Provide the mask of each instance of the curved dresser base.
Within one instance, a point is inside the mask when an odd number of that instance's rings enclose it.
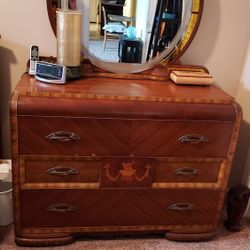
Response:
[[[196,233],[192,234],[178,233],[166,233],[165,235],[166,239],[170,240],[171,241],[185,242],[198,241],[204,241],[213,239],[217,235],[216,230],[215,232],[205,233]]]
[[[29,246],[36,247],[40,247],[57,246],[71,244],[74,242],[74,237],[70,235],[68,236],[57,237],[51,238],[29,238],[19,237],[15,237],[15,243],[20,246],[24,246],[31,247]]]
[[[67,236],[48,238],[33,238],[15,237],[15,241],[17,245],[21,246],[32,247],[40,247],[57,246],[70,244],[74,243],[75,239],[74,236]],[[165,236],[166,239],[172,241],[184,242],[199,241],[203,241],[210,240],[216,237],[217,233],[215,232],[211,232],[209,233],[196,233],[190,234],[186,233],[166,233]],[[98,234],[95,234],[95,237],[98,237]]]

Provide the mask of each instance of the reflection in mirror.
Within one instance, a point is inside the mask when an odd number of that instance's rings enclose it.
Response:
[[[104,70],[117,73],[134,73],[144,71],[152,68],[160,63],[166,64],[175,62],[184,52],[190,44],[197,30],[199,25],[203,7],[203,0],[69,0],[72,2],[77,2],[77,7],[83,12],[82,53],[96,66]],[[53,30],[56,35],[56,24],[55,11],[58,7],[61,0],[47,0],[48,13]]]
[[[143,63],[152,59],[168,47],[179,29],[183,15],[182,10],[182,0],[114,0],[91,0],[89,4],[89,26],[90,30],[89,37],[89,51],[101,60],[112,62],[137,63]]]

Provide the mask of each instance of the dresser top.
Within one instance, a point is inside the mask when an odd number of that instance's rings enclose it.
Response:
[[[56,97],[66,98],[85,99],[119,100],[155,101],[170,102],[201,103],[230,103],[234,102],[234,98],[215,86],[184,86],[176,85],[170,81],[161,82],[150,80],[135,80],[119,79],[95,77],[84,78],[79,80],[72,81],[62,85],[49,84],[37,81],[26,73],[21,79],[14,91],[15,94],[22,96]]]

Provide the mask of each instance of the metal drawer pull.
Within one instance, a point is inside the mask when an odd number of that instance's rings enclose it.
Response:
[[[168,207],[168,209],[177,211],[184,212],[189,210],[193,210],[194,209],[192,204],[186,203],[176,203],[178,204],[174,204]]]
[[[51,175],[64,176],[73,175],[77,175],[79,174],[78,170],[74,168],[66,167],[56,166],[58,167],[54,167],[47,170],[47,173]]]
[[[193,176],[198,175],[198,170],[194,168],[184,167],[186,168],[179,168],[173,171],[174,176],[175,175],[182,176]]]
[[[201,135],[195,134],[188,134],[190,135],[185,135],[179,138],[178,140],[182,143],[197,144],[201,143],[208,142],[208,139],[205,137]]]
[[[72,132],[62,131],[56,131],[58,132],[54,132],[46,136],[49,139],[47,140],[53,141],[53,140],[61,142],[74,141],[79,140],[80,138],[80,136]]]
[[[47,209],[47,211],[61,213],[65,213],[74,212],[78,209],[76,207],[68,204],[53,204],[55,205],[50,205]]]

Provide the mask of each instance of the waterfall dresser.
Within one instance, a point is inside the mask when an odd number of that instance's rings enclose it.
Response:
[[[110,234],[161,233],[168,239],[177,241],[206,240],[214,236],[221,222],[223,207],[231,165],[236,145],[242,115],[240,107],[233,98],[215,86],[178,86],[170,82],[158,82],[150,80],[135,80],[92,77],[70,82],[64,85],[52,85],[39,82],[32,77],[24,75],[13,92],[11,103],[11,128],[12,138],[14,211],[15,225],[15,240],[18,245],[27,246],[37,246],[58,245],[73,242],[76,236]]]

